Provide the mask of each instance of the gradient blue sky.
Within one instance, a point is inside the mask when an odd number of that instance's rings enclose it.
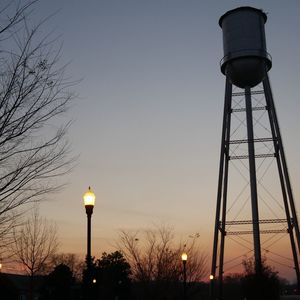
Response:
[[[299,86],[300,52],[300,0],[281,1],[277,0],[263,1],[137,0],[41,0],[33,17],[37,19],[57,11],[56,15],[48,23],[63,40],[63,62],[72,61],[68,71],[74,79],[84,79],[74,90],[81,95],[68,115],[75,121],[68,133],[75,153],[81,154],[77,167],[67,178],[69,184],[66,189],[41,206],[42,214],[58,223],[61,251],[83,254],[86,249],[86,218],[82,200],[82,196],[90,184],[97,197],[93,218],[93,255],[99,256],[101,252],[112,250],[120,229],[136,229],[148,227],[155,223],[164,223],[173,226],[179,237],[185,239],[189,234],[200,233],[202,246],[209,253],[211,249],[214,220],[225,79],[219,68],[219,62],[222,57],[222,34],[218,24],[219,17],[228,10],[245,5],[261,8],[268,13],[266,31],[268,51],[273,56],[273,67],[270,76],[276,103],[297,206],[300,195],[300,158],[299,120],[300,106]]]

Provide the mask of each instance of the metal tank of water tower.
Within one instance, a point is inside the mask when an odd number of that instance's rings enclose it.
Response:
[[[261,10],[250,7],[242,7],[229,11],[222,16],[219,21],[219,24],[223,32],[223,44],[224,56],[221,62],[221,69],[222,73],[230,78],[232,83],[240,88],[253,87],[260,83],[263,79],[267,71],[270,71],[272,65],[271,58],[266,49],[266,43],[264,25],[267,19],[266,14]]]

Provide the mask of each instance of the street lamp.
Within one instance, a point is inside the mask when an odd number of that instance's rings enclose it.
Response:
[[[214,289],[214,280],[215,278],[213,274],[210,274],[209,277],[210,280],[209,285],[209,296],[210,300],[213,300],[214,298],[214,293],[213,295]]]
[[[90,274],[91,264],[91,217],[92,215],[95,202],[95,195],[92,191],[90,187],[89,187],[87,192],[84,194],[83,198],[87,216],[87,268],[88,274]]]
[[[181,257],[183,264],[183,287],[184,299],[186,299],[186,267],[187,257],[188,257],[186,253],[184,253],[186,252],[182,253]]]

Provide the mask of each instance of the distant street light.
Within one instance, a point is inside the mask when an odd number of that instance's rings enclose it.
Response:
[[[186,299],[186,265],[187,259],[188,257],[186,253],[184,253],[186,252],[182,253],[181,257],[183,264],[183,289],[184,299]]]
[[[95,203],[95,195],[92,191],[90,187],[89,187],[87,192],[84,194],[83,198],[87,216],[87,271],[89,276],[90,276],[91,266],[91,218],[93,211],[93,210]]]
[[[215,279],[213,274],[210,274],[209,277],[210,280],[209,285],[209,299],[214,299],[214,294],[213,296],[214,290],[214,279]]]
[[[92,295],[91,294],[91,290],[90,292],[92,282],[91,265],[92,261],[91,256],[91,218],[93,211],[93,210],[95,203],[95,195],[92,191],[90,187],[89,187],[87,192],[84,194],[83,198],[87,216],[87,258],[86,256],[87,264],[87,283],[88,281],[85,299],[90,300]]]

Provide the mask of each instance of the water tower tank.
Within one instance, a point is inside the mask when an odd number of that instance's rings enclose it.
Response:
[[[241,88],[250,87],[254,87],[262,81],[265,75],[270,69],[272,65],[271,58],[266,49],[266,45],[264,25],[267,19],[266,14],[261,10],[250,7],[239,7],[225,13],[219,20],[219,24],[223,32],[223,42],[224,56],[221,62],[221,70],[223,74],[228,76],[233,84]]]

